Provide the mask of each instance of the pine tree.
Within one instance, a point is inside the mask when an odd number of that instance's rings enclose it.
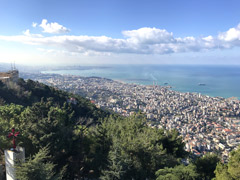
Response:
[[[48,153],[48,149],[46,148],[42,148],[37,154],[32,157],[31,157],[25,162],[19,162],[17,166],[16,167],[16,175],[17,179],[22,180],[58,180],[62,179],[63,171],[59,174],[54,173],[54,169],[55,165],[47,160],[49,159]]]
[[[129,160],[123,157],[122,156],[121,152],[118,146],[116,144],[116,147],[112,149],[109,153],[108,160],[109,158],[109,164],[107,168],[107,169],[102,171],[102,174],[100,178],[102,180],[111,180],[132,179],[129,177],[127,177],[127,173],[129,169],[128,169],[130,165],[129,162]]]
[[[157,180],[196,180],[198,177],[198,175],[196,171],[196,167],[192,164],[191,164],[187,166],[181,165],[176,166],[173,168],[167,168],[161,169],[156,172]]]
[[[218,163],[218,164],[215,171],[216,176],[216,180],[239,180],[240,178],[240,145],[237,150],[231,152],[228,164],[226,164]]]
[[[200,174],[201,178],[206,180],[210,180],[215,177],[214,171],[216,168],[217,164],[220,160],[218,156],[214,154],[207,154],[202,157],[196,160],[195,164],[197,168],[197,172]]]

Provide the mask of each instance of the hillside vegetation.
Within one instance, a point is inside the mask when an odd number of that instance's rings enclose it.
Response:
[[[136,114],[130,117],[123,117],[103,111],[97,108],[86,99],[76,95],[70,94],[31,80],[25,81],[21,79],[16,83],[0,84],[0,157],[3,162],[3,150],[11,147],[11,142],[6,136],[14,126],[16,131],[20,131],[20,135],[17,139],[17,144],[26,148],[26,163],[19,163],[17,167],[17,177],[21,180],[31,180],[82,179],[86,178],[91,179],[113,180],[124,179],[122,180],[170,179],[179,180],[210,179],[214,178],[216,172],[216,179],[226,178],[239,179],[239,150],[233,153],[228,165],[220,164],[217,155],[207,155],[194,161],[190,161],[189,165],[184,165],[182,161],[188,159],[189,154],[184,151],[184,143],[176,130],[168,131],[163,129],[151,128],[142,114]]]

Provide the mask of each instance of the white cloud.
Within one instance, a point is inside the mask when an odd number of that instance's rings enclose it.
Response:
[[[213,41],[213,37],[212,36],[209,36],[202,38],[204,40],[208,42],[209,42]]]
[[[240,23],[237,27],[233,28],[231,28],[227,31],[219,34],[218,38],[221,40],[229,42],[233,41],[237,41],[235,40],[239,41],[240,39]]]
[[[30,36],[30,30],[28,29],[25,31],[23,31],[23,34],[26,36]]]
[[[51,23],[47,23],[47,20],[45,19],[43,19],[41,24],[39,26],[43,28],[43,32],[48,33],[54,34],[65,33],[69,32],[70,30],[63,26],[55,22]]]
[[[23,30],[23,34],[26,36],[31,37],[36,37],[40,38],[45,37],[43,35],[39,34],[31,34],[29,29],[28,29],[24,31]]]
[[[38,24],[34,22],[32,22],[32,27],[36,28]]]
[[[167,43],[173,41],[174,41],[173,36],[173,34],[168,32],[164,29],[159,29],[153,28],[145,27],[137,30],[125,31],[122,32],[124,36],[128,37],[131,40],[137,43],[151,44],[162,43]]]
[[[216,49],[222,49],[231,48],[236,46],[240,46],[240,24],[237,27],[229,29],[228,31],[220,33],[218,36],[196,37],[174,37],[172,32],[168,32],[167,30],[163,29],[152,28],[146,27],[135,30],[125,31],[122,32],[124,38],[117,39],[105,36],[78,36],[66,35],[50,36],[46,37],[39,34],[31,34],[28,28],[24,33],[24,35],[12,36],[0,36],[0,40],[20,42],[22,43],[34,45],[40,45],[49,48],[56,48],[72,54],[79,53],[85,55],[97,55],[104,54],[102,55],[119,54],[165,54],[187,52],[195,52]],[[45,32],[57,33],[68,30],[57,23],[47,23],[47,20],[43,20],[42,24],[39,26],[43,26]]]

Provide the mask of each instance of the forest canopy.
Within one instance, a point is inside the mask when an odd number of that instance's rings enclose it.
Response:
[[[114,180],[122,179],[126,180],[165,179],[210,179],[214,178],[216,173],[216,179],[223,177],[235,179],[239,178],[239,174],[237,170],[239,167],[239,151],[233,152],[228,165],[219,163],[219,158],[215,155],[210,154],[184,164],[183,160],[189,160],[189,154],[184,149],[184,143],[176,130],[167,131],[163,129],[153,128],[149,125],[143,114],[139,113],[129,117],[124,117],[104,111],[95,107],[90,101],[82,97],[59,90],[31,80],[26,81],[19,79],[18,83],[0,84],[0,157],[3,164],[3,151],[11,147],[11,141],[5,136],[14,128],[21,133],[17,139],[17,145],[25,147],[26,151],[26,162],[18,164],[17,169],[17,175],[18,179],[34,179],[39,180],[52,179],[82,179],[86,178],[91,179]]]

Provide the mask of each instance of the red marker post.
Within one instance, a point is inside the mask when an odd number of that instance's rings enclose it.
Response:
[[[14,151],[16,147],[15,137],[16,139],[17,137],[18,136],[20,132],[16,132],[15,134],[15,128],[12,128],[12,132],[8,134],[10,135],[6,136],[9,138],[13,137],[12,138],[14,139],[12,140],[13,146]]]

